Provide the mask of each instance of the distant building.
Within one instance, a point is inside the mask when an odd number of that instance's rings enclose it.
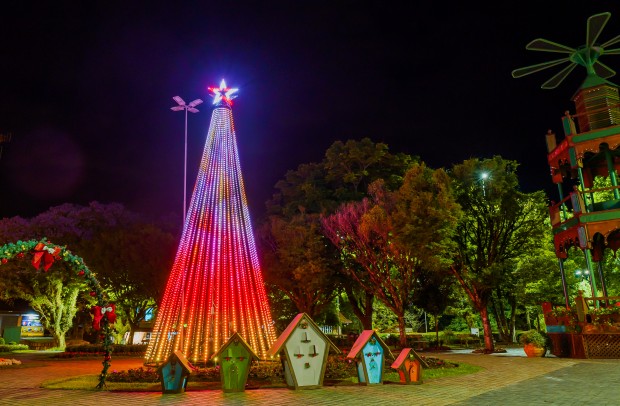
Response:
[[[15,300],[11,302],[0,301],[0,336],[4,338],[6,342],[14,342],[19,343],[22,338],[37,337],[44,337],[44,328],[40,320],[40,315],[31,308],[25,300]]]

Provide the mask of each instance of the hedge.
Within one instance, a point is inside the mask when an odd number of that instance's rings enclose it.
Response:
[[[0,344],[0,352],[10,352],[22,350],[28,350],[29,348],[27,345],[23,344]]]
[[[102,344],[90,344],[88,345],[74,345],[66,346],[65,353],[100,353],[105,352]],[[112,352],[117,353],[123,353],[140,354],[145,353],[147,346],[142,344],[125,345],[121,344],[112,344],[111,346]]]

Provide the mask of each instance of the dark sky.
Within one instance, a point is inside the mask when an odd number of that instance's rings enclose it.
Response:
[[[334,141],[366,137],[389,144],[390,150],[418,155],[431,167],[448,166],[471,157],[490,157],[496,154],[519,161],[523,189],[555,191],[549,176],[544,135],[549,128],[561,133],[561,116],[566,109],[575,110],[570,100],[586,73],[578,67],[557,90],[540,90],[540,85],[560,69],[551,69],[519,79],[511,78],[512,69],[557,58],[562,55],[527,51],[524,46],[537,36],[575,47],[585,43],[586,20],[590,15],[607,11],[613,14],[600,39],[602,43],[620,33],[620,17],[616,1],[584,0],[479,2],[309,1],[265,2],[223,1],[76,1],[4,1],[0,7],[0,133],[12,132],[12,142],[5,144],[0,162],[0,216],[32,216],[58,203],[121,202],[134,210],[160,214],[182,211],[184,112],[172,112],[173,96],[205,99],[199,113],[189,116],[188,194],[192,190],[210,119],[210,99],[205,88],[226,79],[228,86],[240,88],[233,110],[243,171],[253,218],[260,216],[277,180],[300,164],[319,160]],[[620,57],[611,56],[601,61],[619,70]]]

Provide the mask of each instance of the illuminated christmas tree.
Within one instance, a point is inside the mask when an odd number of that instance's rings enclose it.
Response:
[[[181,350],[193,363],[205,363],[237,331],[259,356],[264,357],[276,338],[255,245],[241,170],[231,107],[237,89],[228,88],[223,79],[219,88],[210,88],[214,106],[204,151],[178,250],[154,326],[146,354],[146,363],[161,363],[172,351]]]

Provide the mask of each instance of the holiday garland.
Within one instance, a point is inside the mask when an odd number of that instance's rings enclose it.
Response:
[[[32,255],[32,265],[38,270],[48,271],[55,261],[62,261],[67,264],[72,274],[85,280],[91,290],[90,295],[96,298],[97,304],[90,309],[94,313],[93,329],[102,331],[104,355],[103,368],[99,376],[98,390],[104,388],[106,376],[111,363],[112,342],[111,331],[111,325],[116,321],[115,306],[105,298],[103,290],[94,275],[85,264],[82,258],[73,254],[63,246],[53,244],[45,239],[40,240],[20,241],[10,243],[0,247],[0,265],[4,264],[13,259],[23,259],[28,255]]]

